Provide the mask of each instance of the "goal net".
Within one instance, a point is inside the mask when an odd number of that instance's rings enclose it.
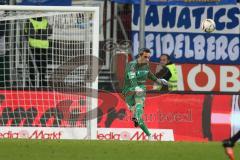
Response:
[[[99,12],[97,7],[73,7],[33,6],[6,6],[0,6],[0,89],[0,138],[27,138],[56,139],[60,138],[67,139],[73,139],[96,138],[97,118],[97,114],[98,62]]]

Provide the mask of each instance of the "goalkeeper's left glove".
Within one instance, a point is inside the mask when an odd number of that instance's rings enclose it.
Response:
[[[164,86],[168,86],[168,82],[164,79],[157,79],[157,83]]]

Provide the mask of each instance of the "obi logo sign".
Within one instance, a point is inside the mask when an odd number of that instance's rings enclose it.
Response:
[[[180,90],[202,91],[211,91],[232,92],[239,92],[240,90],[240,66],[238,65],[234,66],[222,65],[223,66],[215,65],[193,65],[189,64],[183,65],[185,64],[181,65],[178,65],[177,68],[180,79],[179,78],[178,85]]]

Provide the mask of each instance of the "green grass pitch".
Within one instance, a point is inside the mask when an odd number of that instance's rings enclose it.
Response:
[[[144,141],[146,142],[128,141],[86,141],[78,140],[80,141],[72,140],[5,140],[1,139],[0,142],[0,159],[3,160],[227,160],[227,158],[223,151],[221,143],[217,142],[202,143],[182,142],[152,142]],[[240,157],[238,153],[240,150],[240,145],[238,144],[235,148],[236,160]]]

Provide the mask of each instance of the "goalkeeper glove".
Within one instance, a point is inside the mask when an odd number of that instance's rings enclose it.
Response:
[[[157,79],[157,83],[164,86],[168,86],[168,82],[164,79]]]

